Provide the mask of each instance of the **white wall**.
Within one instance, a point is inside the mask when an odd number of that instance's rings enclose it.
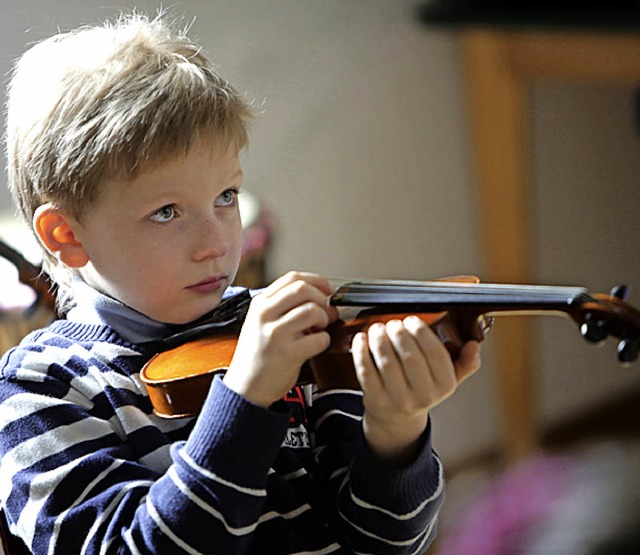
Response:
[[[259,0],[213,1],[186,0],[172,5],[173,10],[194,18],[192,35],[199,38],[222,72],[239,89],[264,104],[264,116],[256,123],[246,163],[247,185],[278,218],[278,234],[270,266],[272,277],[292,268],[312,270],[331,276],[393,277],[423,279],[460,273],[483,274],[474,203],[463,78],[456,35],[450,31],[423,27],[412,18],[413,0]],[[637,263],[640,225],[635,215],[639,200],[638,142],[631,124],[634,116],[630,90],[579,88],[545,85],[533,90],[535,172],[532,195],[537,241],[535,256],[536,279],[552,284],[580,284],[602,291],[623,280],[640,287],[640,268]],[[611,345],[597,351],[582,342],[571,322],[544,318],[539,321],[538,351],[541,420],[550,421],[640,382],[639,371],[617,369]],[[499,425],[494,396],[491,341],[486,340],[483,370],[463,386],[457,395],[435,411],[436,447],[447,461],[477,452],[495,441]],[[31,42],[61,29],[112,17],[118,11],[98,0],[0,0],[0,73],[7,74],[11,61]],[[120,3],[153,11],[161,2],[143,1]],[[10,212],[9,197],[2,190],[0,205]]]
[[[630,88],[595,85],[586,87],[566,86],[551,83],[536,87],[533,98],[535,151],[533,156],[535,175],[532,199],[537,237],[536,274],[541,281],[549,283],[562,282],[587,285],[594,291],[607,292],[614,285],[627,282],[631,287],[628,302],[640,307],[640,153],[640,127],[636,127],[640,106],[636,104],[636,91]],[[639,380],[638,364],[630,368],[620,368],[615,361],[615,345],[611,342],[599,348],[583,345],[582,339],[564,322],[549,322],[545,320],[539,323],[541,349],[537,357],[543,370],[540,381],[543,418],[547,421],[616,392],[623,392]]]

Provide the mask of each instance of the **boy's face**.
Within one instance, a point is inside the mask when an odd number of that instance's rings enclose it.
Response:
[[[79,270],[83,278],[97,289],[156,320],[169,323],[185,323],[200,317],[218,304],[225,289],[234,279],[240,260],[242,245],[242,231],[237,194],[243,181],[239,156],[234,148],[223,154],[209,142],[202,141],[195,144],[185,156],[167,160],[140,174],[131,182],[110,180],[75,231],[76,239],[81,242],[89,257],[89,263]]]

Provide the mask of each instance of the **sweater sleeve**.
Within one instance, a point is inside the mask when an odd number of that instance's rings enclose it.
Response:
[[[150,489],[146,504],[148,509],[137,513],[132,532],[137,548],[144,546],[144,552],[158,553],[158,545],[154,536],[161,530],[167,553],[175,553],[176,546],[203,553],[210,552],[213,544],[220,553],[234,554],[247,552],[260,517],[265,499],[267,475],[279,448],[288,423],[289,413],[285,406],[280,410],[266,410],[251,404],[226,387],[221,379],[215,379],[203,411],[187,441],[175,444],[172,448],[173,467]]]
[[[244,553],[248,549],[264,503],[267,474],[286,430],[289,417],[287,410],[266,410],[248,403],[215,379],[203,410],[186,441],[172,442],[158,438],[158,452],[149,451],[144,444],[160,432],[136,402],[125,402],[135,395],[123,385],[117,396],[111,391],[116,380],[103,372],[91,374],[90,365],[100,365],[98,360],[88,360],[85,353],[70,354],[65,368],[42,370],[43,360],[51,361],[51,353],[17,350],[6,358],[0,385],[0,500],[5,509],[12,532],[22,537],[35,554],[102,553],[153,553],[210,552],[213,544],[224,554]],[[106,404],[111,407],[116,397],[121,404],[111,419],[99,415]],[[163,470],[146,463],[161,457],[164,449],[168,460]],[[73,368],[74,380],[62,380],[59,375]],[[13,374],[5,372],[7,367],[20,368]],[[110,385],[92,382],[109,379]],[[12,364],[11,356],[22,358]],[[119,377],[121,381],[131,383],[129,378]],[[113,398],[107,402],[104,391]]]
[[[403,467],[390,467],[380,462],[368,449],[362,430],[362,391],[337,390],[316,395],[312,404],[316,430],[315,459],[334,498],[338,523],[345,541],[354,552],[398,555],[423,553],[435,538],[437,517],[444,496],[444,478],[441,464],[431,447],[430,422],[423,435],[421,451],[411,463]]]

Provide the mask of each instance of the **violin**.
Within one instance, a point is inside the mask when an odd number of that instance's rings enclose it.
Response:
[[[18,278],[21,283],[32,288],[36,296],[34,301],[31,306],[27,309],[27,313],[34,311],[37,307],[41,306],[52,312],[56,311],[56,301],[55,286],[42,271],[42,267],[35,265],[30,262],[19,252],[3,241],[0,241],[0,257],[4,258],[15,266],[18,272]]]
[[[339,286],[329,302],[339,309],[339,319],[327,328],[331,338],[329,348],[303,365],[297,385],[314,383],[320,391],[337,388],[359,389],[350,351],[353,337],[374,323],[400,319],[412,314],[418,316],[433,329],[454,359],[464,343],[470,340],[482,341],[493,325],[494,317],[503,314],[556,314],[569,317],[577,324],[583,337],[590,343],[601,343],[610,336],[618,339],[618,359],[624,366],[637,360],[640,349],[640,311],[624,302],[629,288],[623,285],[615,287],[610,294],[593,293],[582,287],[481,283],[476,276],[460,276],[430,281],[352,281]],[[146,385],[155,413],[163,417],[172,418],[196,415],[201,409],[214,376],[225,372],[232,359],[251,298],[249,291],[245,290],[240,294],[223,301],[210,317],[186,328],[165,339],[165,349],[151,358],[141,371],[141,379]]]

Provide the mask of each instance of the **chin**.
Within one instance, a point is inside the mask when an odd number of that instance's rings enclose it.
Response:
[[[178,299],[174,298],[173,302],[164,304],[161,306],[156,306],[152,314],[146,313],[152,318],[163,323],[181,325],[190,323],[207,314],[213,310],[220,304],[222,296],[227,287],[225,287],[215,294],[201,295],[195,297],[190,295],[186,298]]]
[[[196,320],[204,316],[209,313],[217,307],[220,301],[218,301],[214,303],[209,303],[207,307],[202,308],[195,310],[179,315],[174,315],[174,319],[166,320],[166,323],[180,325],[187,324]]]

